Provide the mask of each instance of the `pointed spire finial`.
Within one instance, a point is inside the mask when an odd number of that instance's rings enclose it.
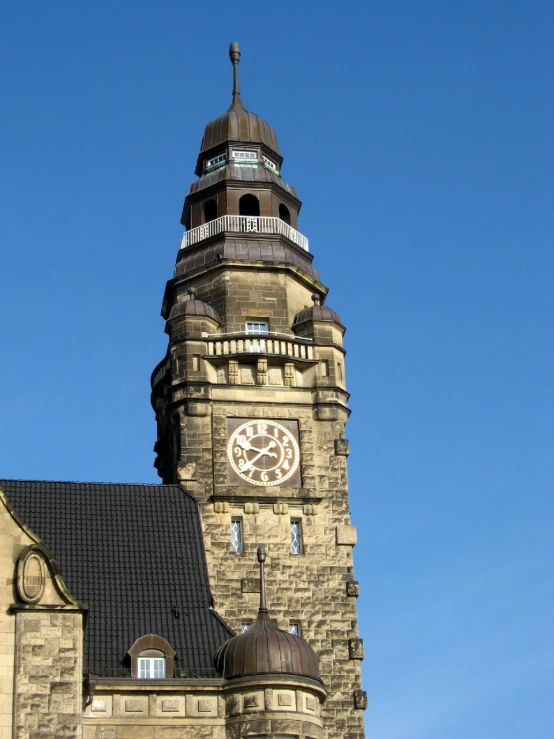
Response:
[[[240,48],[238,42],[231,42],[229,50],[229,57],[233,65],[233,99],[236,96],[240,96],[239,80],[238,73],[238,64],[240,60],[241,54]]]
[[[259,612],[267,612],[266,600],[265,585],[265,581],[264,564],[266,560],[266,548],[265,544],[259,544],[257,550],[257,557],[260,567],[260,603]]]

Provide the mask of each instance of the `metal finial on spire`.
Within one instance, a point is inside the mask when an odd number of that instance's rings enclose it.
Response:
[[[257,557],[260,567],[260,606],[259,610],[265,612],[267,611],[266,600],[265,585],[265,581],[264,564],[266,560],[266,548],[265,544],[260,544],[257,549]]]
[[[233,97],[240,96],[239,82],[238,71],[238,64],[240,60],[241,54],[240,48],[238,42],[231,42],[229,50],[229,57],[233,65]]]
[[[312,297],[313,302],[315,305],[319,305],[320,303],[321,298],[319,294],[317,293],[313,293],[311,297]]]

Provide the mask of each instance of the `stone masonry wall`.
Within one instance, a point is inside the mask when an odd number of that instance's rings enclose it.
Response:
[[[17,613],[17,630],[16,645],[17,655],[15,717],[17,739],[76,739],[81,736],[81,729],[83,614],[78,612],[22,611]]]
[[[270,613],[281,628],[288,629],[290,621],[301,623],[302,634],[319,655],[321,671],[329,696],[322,712],[324,729],[329,739],[359,739],[363,737],[363,711],[355,707],[356,696],[361,690],[360,662],[363,652],[358,635],[352,551],[355,533],[350,524],[345,456],[338,454],[335,439],[342,439],[344,423],[314,421],[312,410],[278,405],[264,409],[257,405],[214,405],[212,418],[182,418],[183,455],[197,462],[198,488],[210,578],[217,610],[235,630],[255,618],[259,600],[255,549],[260,541],[268,544],[267,591]],[[250,418],[299,419],[303,465],[303,488],[230,488],[226,483],[226,416]],[[304,552],[300,557],[290,553],[290,517],[302,520]],[[244,549],[242,554],[231,553],[231,517],[243,519]]]

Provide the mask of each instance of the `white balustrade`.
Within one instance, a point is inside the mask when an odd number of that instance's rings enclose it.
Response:
[[[303,249],[309,252],[308,239],[281,219],[276,217],[256,216],[226,215],[215,219],[203,225],[185,232],[182,238],[181,249],[187,248],[204,240],[224,232],[237,233],[253,233],[282,235]]]
[[[300,342],[291,338],[276,338],[268,336],[239,336],[207,341],[208,357],[215,357],[240,354],[266,354],[284,356],[300,360],[314,360],[314,353],[312,345]]]

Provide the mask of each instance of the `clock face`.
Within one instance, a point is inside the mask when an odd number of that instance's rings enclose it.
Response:
[[[280,423],[268,420],[250,420],[240,424],[229,437],[227,452],[229,463],[238,477],[251,484],[263,486],[282,485],[299,471],[300,453],[297,439],[291,429]]]

